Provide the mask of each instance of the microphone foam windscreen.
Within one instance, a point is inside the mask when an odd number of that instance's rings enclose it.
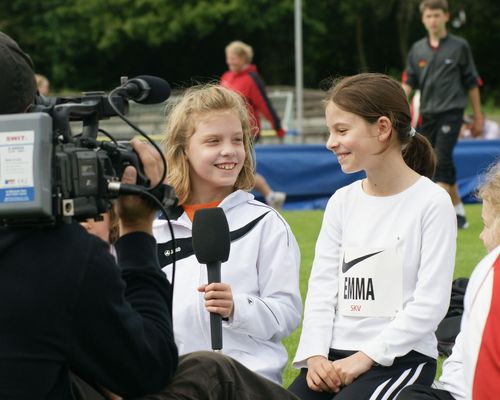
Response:
[[[204,264],[215,262],[224,262],[228,259],[230,251],[230,233],[228,223],[224,211],[219,207],[196,210],[194,217],[192,235],[193,248],[198,262]]]
[[[145,104],[156,104],[161,103],[169,98],[171,91],[170,85],[163,79],[155,76],[147,75],[136,76],[135,79],[141,79],[147,82],[150,87],[150,92],[145,100],[140,101],[140,103]]]

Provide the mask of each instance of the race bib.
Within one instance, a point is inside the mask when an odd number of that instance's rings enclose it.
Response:
[[[339,301],[338,308],[340,314],[346,316],[375,317],[394,317],[402,308],[402,286],[403,282],[402,267],[402,257],[397,247],[381,249],[350,247],[346,247],[341,250],[340,266],[339,293],[338,297]]]

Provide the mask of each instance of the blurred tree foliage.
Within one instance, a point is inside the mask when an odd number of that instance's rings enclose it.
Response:
[[[217,79],[225,69],[224,46],[232,40],[240,39],[254,46],[256,63],[268,84],[294,85],[294,0],[3,0],[0,9],[0,29],[14,37],[33,58],[38,71],[47,75],[55,88],[68,88],[81,90],[108,89],[117,85],[120,75],[156,74],[181,87]],[[303,24],[304,82],[307,87],[318,88],[327,78],[364,71],[380,71],[399,77],[403,68],[408,50],[414,41],[425,35],[418,8],[418,0],[303,0]],[[500,97],[500,58],[495,56],[500,37],[500,2],[493,0],[449,0],[453,20],[461,9],[465,12],[466,22],[456,29],[450,22],[450,31],[469,39],[478,68],[484,80],[486,95]]]

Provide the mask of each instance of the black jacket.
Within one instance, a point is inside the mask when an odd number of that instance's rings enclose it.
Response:
[[[170,287],[158,265],[155,239],[144,233],[133,233],[120,238],[115,245],[118,257],[118,268],[105,242],[89,234],[76,223],[29,231],[16,231],[0,229],[0,399],[70,399],[69,369],[86,381],[106,388],[123,396],[137,396],[155,392],[163,388],[175,371],[178,359],[169,311]]]
[[[434,49],[430,46],[428,38],[421,39],[413,45],[408,55],[407,66],[405,72],[404,81],[413,88],[421,90],[420,115],[432,115],[455,110],[463,110],[467,104],[469,89],[480,86],[481,80],[475,66],[471,50],[466,40],[450,33],[446,37],[442,38],[438,48]]]

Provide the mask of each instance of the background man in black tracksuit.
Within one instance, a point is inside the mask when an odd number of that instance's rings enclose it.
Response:
[[[87,232],[77,223],[27,229],[0,228],[0,400],[52,400],[121,398],[111,393],[130,398],[148,395],[142,399],[237,399],[242,400],[297,399],[281,387],[255,374],[236,362],[217,353],[197,352],[183,356],[179,362],[173,334],[169,303],[171,288],[158,264],[155,241],[152,235],[152,223],[156,212],[136,196],[124,196],[117,201],[117,210],[120,221],[120,237],[114,244],[117,254],[118,266],[110,254],[108,244]],[[10,37],[0,31],[0,114],[24,113],[33,102],[36,90],[31,60]],[[134,149],[141,158],[145,172],[153,184],[160,179],[162,166],[158,154],[146,144],[133,142]],[[136,174],[134,167],[127,167],[122,178],[123,182],[135,184]],[[6,134],[0,123],[0,135]]]
[[[452,155],[462,124],[468,95],[470,99],[474,119],[471,130],[473,136],[480,136],[483,124],[483,117],[481,113],[479,87],[481,82],[475,66],[470,48],[466,40],[458,37],[447,32],[446,26],[449,16],[447,0],[424,0],[419,4],[422,15],[422,21],[428,33],[427,37],[416,42],[412,47],[408,56],[407,66],[403,76],[403,87],[408,96],[412,89],[421,89],[420,112],[422,120],[417,130],[429,139],[436,151],[438,162],[434,180],[449,193],[456,211],[458,227],[463,229],[468,226],[463,205],[459,196],[456,181],[456,173]]]

